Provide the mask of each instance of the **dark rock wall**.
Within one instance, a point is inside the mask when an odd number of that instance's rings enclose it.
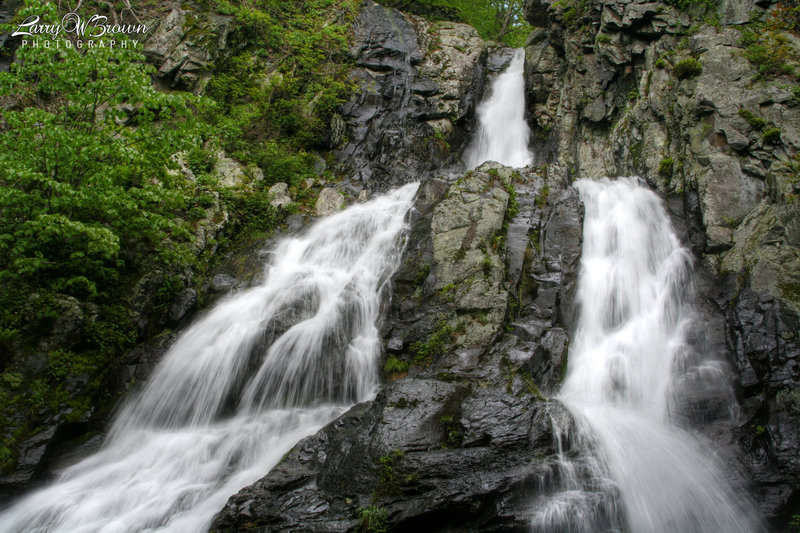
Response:
[[[384,191],[401,184],[461,168],[459,156],[467,139],[472,113],[482,93],[489,47],[480,39],[476,30],[464,24],[449,22],[432,23],[368,1],[364,5],[356,22],[351,52],[357,64],[350,75],[359,88],[331,123],[331,145],[336,146],[337,172],[351,180],[349,187],[355,195],[364,187],[371,191]]]

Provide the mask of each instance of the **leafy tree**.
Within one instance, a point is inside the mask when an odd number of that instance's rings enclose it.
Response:
[[[188,257],[185,246],[186,229],[174,221],[176,212],[184,208],[192,191],[176,175],[169,172],[171,155],[196,144],[198,127],[194,122],[192,106],[200,101],[187,94],[158,92],[151,84],[152,67],[146,66],[140,53],[121,47],[119,35],[115,47],[105,40],[103,48],[21,47],[10,72],[0,74],[0,228],[0,284],[33,290],[41,288],[89,299],[100,297],[139,258],[135,255],[147,249],[165,261]],[[38,14],[56,20],[55,6],[51,3],[29,2],[20,15]]]

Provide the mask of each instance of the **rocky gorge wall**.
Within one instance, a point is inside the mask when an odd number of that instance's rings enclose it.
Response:
[[[722,435],[706,426],[718,445],[739,447],[744,452],[759,504],[781,529],[800,511],[798,450],[800,446],[798,382],[800,378],[798,331],[800,263],[800,214],[796,155],[800,146],[800,113],[792,89],[797,80],[791,76],[760,76],[760,65],[749,61],[746,37],[751,21],[769,19],[774,4],[767,2],[688,3],[682,10],[660,2],[557,2],[529,0],[526,5],[528,21],[537,27],[526,44],[526,70],[530,112],[537,150],[551,175],[565,182],[584,177],[640,175],[665,197],[676,225],[695,254],[699,296],[708,321],[706,342],[711,350],[726,354],[733,371],[742,410],[737,426]],[[797,45],[795,36],[780,32],[792,47]]]
[[[218,531],[354,531],[382,523],[397,531],[526,531],[538,504],[561,487],[558,453],[566,453],[579,463],[580,450],[554,438],[571,427],[570,414],[552,399],[564,375],[575,314],[573,301],[581,246],[582,206],[570,183],[577,178],[638,174],[663,195],[678,230],[697,258],[697,291],[705,317],[695,345],[726,354],[742,411],[734,421],[704,397],[691,398],[686,424],[702,431],[732,457],[742,456],[760,507],[780,530],[787,530],[791,515],[800,514],[798,357],[800,230],[794,156],[800,146],[800,114],[785,79],[753,82],[756,70],[743,56],[738,27],[771,6],[767,3],[721,2],[716,26],[696,23],[707,15],[697,7],[682,11],[657,1],[529,0],[526,18],[537,27],[526,44],[526,80],[537,167],[517,171],[490,164],[467,173],[460,161],[488,75],[508,62],[509,51],[481,40],[470,26],[449,22],[434,23],[366,1],[354,25],[352,46],[354,94],[330,123],[331,166],[340,177],[337,209],[347,198],[378,193],[405,182],[424,180],[411,215],[407,249],[397,272],[382,326],[385,382],[375,400],[357,406],[312,437],[302,441],[264,478],[232,497],[211,528]],[[158,70],[156,84],[201,92],[217,58],[226,51],[230,17],[213,14],[195,16],[176,5],[143,48]],[[207,303],[258,276],[265,257],[261,244],[235,255],[209,276],[202,288]],[[134,349],[120,365],[116,388],[125,391],[146,378],[174,334],[169,332]],[[58,443],[62,413],[53,428],[24,444],[24,469],[5,480],[14,491],[40,472]],[[177,328],[195,311],[197,294],[185,293],[157,319]],[[224,176],[243,176],[247,171],[223,154],[214,172]],[[675,67],[689,57],[703,65],[698,75],[680,78]],[[779,134],[766,138],[740,108],[780,129]],[[139,290],[145,317],[154,285],[144,277]],[[210,226],[196,237],[202,248],[225,224]],[[291,218],[287,231],[301,230],[308,217]]]
[[[557,391],[564,369],[574,310],[572,296],[580,251],[581,207],[569,183],[579,178],[638,174],[663,195],[677,231],[696,256],[696,290],[703,317],[690,341],[696,349],[725,355],[741,411],[732,417],[728,407],[687,384],[684,424],[705,434],[729,461],[744,461],[744,478],[736,482],[739,491],[753,491],[761,509],[778,530],[785,530],[798,508],[798,303],[795,290],[798,273],[798,227],[795,167],[797,112],[791,91],[779,80],[753,82],[757,70],[743,55],[739,26],[771,6],[724,1],[710,20],[706,5],[680,10],[658,2],[528,1],[527,19],[537,27],[526,44],[526,80],[538,167],[517,173],[490,165],[451,181],[425,181],[413,212],[408,248],[394,282],[393,300],[383,326],[387,382],[374,402],[361,404],[317,435],[300,443],[269,475],[231,499],[211,530],[287,531],[300,526],[315,531],[369,530],[372,524],[387,524],[392,529],[502,531],[527,529],[538,504],[559,488],[554,422],[570,425],[568,413],[547,397]],[[781,129],[776,136],[765,136],[746,119],[748,111]],[[511,185],[520,206],[491,207]],[[678,65],[690,58],[700,62],[702,71],[685,77]],[[497,234],[497,220],[504,208],[506,221]]]

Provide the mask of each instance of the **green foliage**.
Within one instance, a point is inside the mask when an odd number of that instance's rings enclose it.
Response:
[[[388,515],[385,509],[371,504],[370,506],[359,511],[359,533],[386,533],[388,530]]]
[[[674,169],[674,160],[671,156],[666,158],[662,159],[659,165],[658,172],[659,176],[665,179],[669,179],[672,177]]]
[[[659,58],[655,63],[655,67],[659,69],[663,69],[667,67],[667,61],[663,58]]]
[[[774,127],[767,130],[763,132],[762,138],[765,143],[776,144],[781,143],[781,129]]]
[[[15,390],[19,388],[23,381],[23,376],[17,372],[13,372],[7,371],[0,374],[0,379],[2,379],[3,384],[10,388],[10,389]]]
[[[379,482],[373,497],[395,494],[398,490],[398,486],[395,469],[404,456],[404,453],[400,450],[394,450],[394,451],[378,459],[378,468]]]
[[[686,58],[675,64],[673,68],[673,73],[679,80],[697,77],[702,71],[702,65],[696,58]]]
[[[476,28],[483,39],[503,42],[513,47],[522,47],[531,31],[531,26],[524,20],[524,0],[379,0],[381,4],[418,14],[432,20],[449,20],[466,23]]]
[[[443,447],[460,447],[463,441],[463,430],[460,424],[456,421],[452,415],[445,415],[440,418],[441,420],[444,432],[444,438]]]
[[[550,190],[549,185],[545,184],[536,197],[534,201],[537,208],[542,209],[546,205]]]
[[[796,77],[795,69],[798,61],[798,53],[789,38],[780,30],[773,27],[757,27],[742,30],[742,37],[740,44],[745,47],[743,54],[758,70],[757,79],[768,79],[783,75]]]
[[[0,109],[0,164],[4,170],[0,185],[0,283],[30,292],[38,288],[69,294],[79,298],[101,300],[109,295],[122,275],[142,259],[126,252],[142,244],[152,251],[153,259],[169,263],[186,258],[189,254],[181,223],[174,221],[192,195],[192,189],[169,172],[171,155],[197,143],[194,109],[205,102],[187,94],[157,92],[149,81],[154,68],[143,64],[144,57],[129,48],[96,48],[92,49],[19,48],[10,72],[0,74],[0,93],[7,105]]]
[[[794,514],[796,515],[792,515],[789,525],[793,533],[800,533],[800,514]]]
[[[694,8],[700,7],[704,11],[710,8],[714,8],[716,6],[717,0],[665,0],[665,3],[671,6],[675,7],[680,10],[688,10]]]
[[[745,119],[752,128],[757,131],[761,131],[768,125],[768,121],[755,115],[754,113],[746,108],[741,107],[738,112],[741,117]]]
[[[573,29],[577,28],[586,15],[589,5],[587,0],[558,0],[552,5],[562,10],[562,19],[565,24]]]
[[[434,358],[442,353],[450,340],[453,333],[452,329],[446,321],[440,321],[433,333],[428,338],[425,342],[419,341],[412,344],[410,350],[414,356],[414,363],[423,366],[429,366]]]
[[[419,270],[414,280],[414,287],[421,287],[424,283],[430,273],[431,267],[429,264],[424,264]]]
[[[610,42],[611,40],[609,36],[609,35],[602,33],[598,33],[596,37],[595,38],[595,43],[598,44],[606,44]]]
[[[218,10],[236,17],[229,40],[233,54],[219,64],[207,87],[207,94],[219,102],[224,113],[211,115],[209,119],[221,134],[222,144],[226,151],[242,162],[256,164],[263,170],[267,184],[283,181],[295,185],[307,177],[312,177],[314,159],[306,151],[329,148],[329,125],[338,106],[346,101],[354,88],[347,78],[350,61],[348,54],[349,20],[340,16],[355,9],[355,0],[288,0],[278,3],[261,1],[252,3],[218,1]]]
[[[409,363],[396,357],[395,355],[390,355],[387,359],[384,368],[384,373],[389,374],[400,374],[408,371],[409,367]]]

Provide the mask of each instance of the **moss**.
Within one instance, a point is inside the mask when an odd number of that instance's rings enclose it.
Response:
[[[534,201],[537,208],[542,209],[546,204],[549,196],[550,190],[549,185],[545,184],[536,197]]]
[[[606,44],[610,42],[611,41],[610,37],[606,34],[602,33],[598,33],[594,41],[598,44]]]
[[[698,76],[702,71],[702,65],[696,58],[687,58],[680,61],[673,67],[673,74],[680,80],[692,78]]]
[[[672,177],[674,169],[674,160],[672,157],[668,157],[661,160],[659,164],[658,173],[661,177],[668,180]]]
[[[432,267],[428,264],[424,264],[419,270],[414,280],[414,287],[421,287],[429,275]]]
[[[763,132],[762,138],[765,143],[776,144],[781,143],[781,129],[774,127],[767,130]]]
[[[463,427],[456,421],[452,415],[445,415],[441,417],[441,421],[444,435],[442,445],[444,447],[458,447],[462,445],[463,441]]]
[[[410,350],[414,357],[414,363],[423,366],[429,366],[435,357],[443,353],[453,334],[453,330],[446,321],[443,320],[438,323],[437,327],[425,342],[418,341],[411,345]]]
[[[793,302],[800,304],[800,282],[784,282],[777,285],[782,294],[784,298]]]
[[[396,475],[396,468],[405,455],[401,450],[396,450],[378,459],[378,485],[373,496],[377,497],[395,494],[398,490]]]
[[[755,115],[754,113],[746,108],[743,107],[738,110],[739,115],[746,120],[749,125],[756,131],[762,131],[768,125],[768,121]]]

